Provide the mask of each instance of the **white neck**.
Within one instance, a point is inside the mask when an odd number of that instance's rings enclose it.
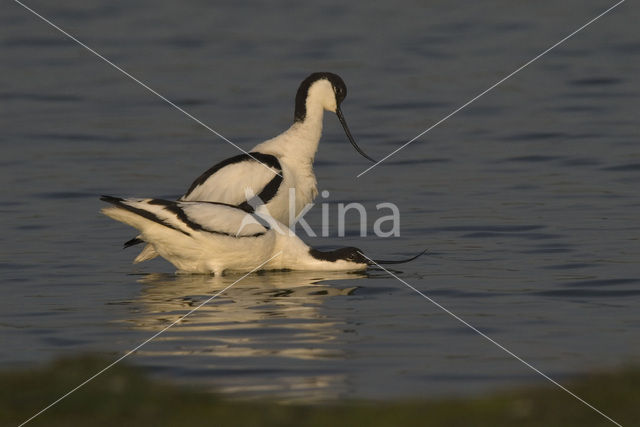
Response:
[[[305,120],[301,122],[296,122],[285,132],[291,135],[292,140],[298,140],[298,143],[293,142],[289,148],[296,152],[297,156],[303,159],[307,159],[312,163],[318,148],[319,142],[321,138],[323,127],[323,121],[324,109],[319,103],[313,103],[307,100],[307,114]]]
[[[290,158],[294,161],[312,164],[315,156],[322,133],[324,110],[336,111],[336,101],[332,86],[327,80],[321,80],[311,85],[306,98],[304,120],[295,122],[289,129],[276,137],[255,147],[254,150],[268,154],[272,154],[286,158]]]
[[[322,132],[324,108],[318,104],[314,105],[308,102],[307,105],[307,115],[304,121],[300,122],[296,122],[287,130],[281,134],[254,147],[252,151],[256,151],[281,157],[289,158],[306,163],[312,163],[317,151]]]

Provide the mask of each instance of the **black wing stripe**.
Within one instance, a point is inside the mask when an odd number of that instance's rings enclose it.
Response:
[[[309,251],[309,255],[318,260],[333,262],[342,260],[347,261],[355,261],[350,259],[350,255],[352,255],[354,251],[357,251],[357,248],[349,247],[345,247],[343,248],[339,248],[335,250],[329,251],[321,251],[316,249],[310,248]]]
[[[263,189],[257,196],[263,204],[267,204],[277,193],[283,180],[282,175],[276,175]],[[251,206],[247,200],[243,202],[236,206],[248,213],[254,213],[255,211],[254,207]]]
[[[247,154],[241,154],[224,160],[213,166],[202,174],[192,183],[188,190],[182,198],[183,199],[189,196],[194,190],[205,182],[214,174],[223,168],[230,165],[247,161],[258,161],[270,167],[277,169],[277,172],[280,174],[282,170],[281,166],[277,158],[272,155],[256,152],[252,152]],[[275,176],[281,179],[283,178],[278,175]]]
[[[148,211],[142,209],[136,208],[124,203],[125,199],[110,196],[106,196],[102,195],[100,199],[104,201],[126,210],[134,213],[149,220],[157,223],[180,232],[186,235],[191,236],[188,232],[182,230],[170,224],[159,218],[154,214]]]
[[[233,234],[207,228],[191,219],[184,210],[184,209],[179,206],[177,202],[158,199],[153,199],[148,203],[164,206],[165,209],[174,214],[188,227],[195,231],[201,231],[214,234],[235,237],[258,237],[264,235],[266,232],[261,232],[250,235],[237,236]],[[238,209],[238,207],[224,203],[214,202],[206,202],[206,203],[230,207],[234,209]]]
[[[283,179],[281,175],[282,169],[280,164],[276,157],[271,155],[255,152],[251,153],[252,157],[247,154],[238,155],[225,160],[213,166],[194,181],[187,192],[181,199],[188,197],[191,192],[219,170],[226,166],[244,161],[249,161],[257,159],[268,166],[275,168],[279,172],[275,176],[258,195],[265,204],[275,196]],[[178,206],[174,207],[180,211],[171,211],[176,214],[181,220],[191,228],[195,230],[200,230],[223,235],[231,235],[226,233],[210,230],[206,230],[198,224],[193,222],[181,211]],[[245,201],[236,206],[220,202],[205,202],[208,203],[242,209],[244,212],[252,214],[255,210]],[[147,203],[151,204],[162,205],[169,210],[174,209],[168,207],[174,202],[158,199],[152,199]],[[140,239],[134,238],[124,243],[124,249],[144,242]],[[261,221],[259,217],[255,217],[261,225],[268,229],[268,225]],[[261,233],[253,236],[241,236],[244,237],[256,237],[265,233]],[[109,200],[101,199],[112,203]],[[108,198],[111,196],[102,196]],[[169,225],[161,222],[164,225]]]
[[[250,235],[246,235],[238,236],[233,234],[215,230],[208,229],[200,224],[191,220],[186,213],[178,204],[178,202],[159,199],[150,199],[147,203],[154,205],[164,206],[165,209],[174,214],[186,225],[194,231],[201,231],[210,233],[238,238],[239,237],[258,237],[263,235],[267,232],[260,232]],[[125,199],[109,196],[100,196],[101,200],[137,214],[152,221],[190,236],[191,234],[172,225],[159,218],[154,214],[145,210],[133,207],[125,203]],[[200,202],[226,206],[236,209],[240,209],[236,206],[215,202]]]
[[[137,238],[133,238],[128,241],[124,243],[124,249],[128,248],[129,247],[134,246],[138,244],[144,243],[144,241],[136,237]]]
[[[274,198],[284,178],[280,175],[276,175],[264,188],[258,195],[264,204],[267,204],[270,200]]]
[[[252,213],[254,212],[254,208],[246,201],[240,203],[237,207],[248,213]]]

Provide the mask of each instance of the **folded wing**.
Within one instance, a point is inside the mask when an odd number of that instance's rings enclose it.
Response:
[[[115,206],[103,209],[104,214],[139,229],[144,236],[146,230],[151,226],[159,224],[167,228],[188,236],[193,236],[197,233],[232,236],[238,238],[259,236],[268,231],[268,226],[257,217],[235,206],[212,202],[180,202],[157,199],[126,199],[108,196],[102,196],[100,199]]]
[[[265,205],[276,195],[282,182],[282,168],[277,158],[271,155],[254,152],[247,154],[243,154],[229,158],[213,166],[194,181],[187,192],[179,199],[183,201],[205,201],[220,202],[235,205],[242,205],[247,209],[247,189],[251,193],[249,197],[258,196]]]

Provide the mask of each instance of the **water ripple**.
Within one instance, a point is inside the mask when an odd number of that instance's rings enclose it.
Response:
[[[528,156],[509,157],[501,161],[512,162],[546,162],[556,160],[562,158],[557,156],[534,155],[526,155]]]
[[[614,166],[602,168],[601,170],[608,171],[612,171],[616,172],[619,171],[623,172],[628,171],[640,171],[640,163],[628,163],[630,164],[625,164]]]
[[[564,283],[561,285],[566,286],[574,287],[581,286],[590,287],[611,286],[629,284],[636,283],[640,282],[640,279],[626,278],[621,278],[619,279],[601,279],[587,280]]]
[[[93,198],[97,198],[96,193],[80,192],[67,191],[67,192],[62,191],[60,192],[55,192],[37,193],[32,195],[37,198],[48,199],[70,199]]]
[[[449,226],[429,229],[435,231],[445,231],[468,232],[488,232],[505,233],[529,231],[545,228],[541,225],[468,225],[466,226]]]
[[[571,80],[569,83],[576,86],[596,86],[613,85],[618,84],[622,82],[622,80],[618,78],[608,77],[594,77],[590,78],[586,78]]]
[[[26,92],[0,92],[0,100],[12,101],[15,100],[36,101],[57,102],[76,102],[84,99],[78,95],[62,94],[30,93]]]
[[[422,109],[443,108],[447,107],[447,104],[438,102],[432,102],[416,101],[412,102],[401,102],[372,104],[368,107],[375,110],[413,110]]]
[[[544,233],[512,233],[490,232],[475,232],[462,235],[463,238],[502,238],[506,237],[515,238],[521,238],[533,240],[548,239],[559,238],[564,236],[558,234]]]
[[[568,289],[564,290],[551,290],[533,293],[533,295],[557,297],[571,297],[596,298],[605,297],[618,298],[632,296],[640,296],[640,290],[603,290],[581,289]]]
[[[510,136],[503,138],[508,140],[525,141],[540,140],[557,139],[570,137],[567,134],[558,132],[526,132],[524,133],[517,133]]]

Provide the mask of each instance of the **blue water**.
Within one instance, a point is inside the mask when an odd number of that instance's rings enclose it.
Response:
[[[429,255],[395,270],[395,274],[559,382],[575,374],[640,362],[640,146],[638,124],[640,45],[637,35],[638,8],[627,2],[363,176],[356,178],[369,164],[351,149],[335,117],[329,113],[316,163],[319,188],[331,192],[325,202],[334,213],[338,202],[360,201],[368,208],[370,232],[380,202],[393,202],[401,209],[401,237],[359,237],[356,217],[350,217],[345,238],[337,237],[336,223],[331,223],[331,236],[304,239],[316,247],[355,245],[373,257],[403,257],[429,247]],[[0,367],[29,366],[57,357],[92,351],[116,358],[166,326],[239,277],[176,276],[168,263],[158,260],[133,267],[134,250],[121,250],[121,244],[133,235],[129,229],[100,215],[99,194],[178,197],[203,170],[238,151],[15,4],[7,3],[0,18],[0,125],[1,157]],[[245,149],[288,128],[293,116],[293,99],[298,83],[311,71],[329,70],[342,75],[350,91],[342,109],[363,150],[380,159],[613,4],[605,1],[537,2],[453,2],[287,4],[182,2],[30,2],[26,3]],[[388,398],[480,393],[510,385],[539,384],[546,380],[383,271],[362,274],[270,273],[251,275],[127,359],[165,378],[211,388],[232,397],[251,398],[267,395],[282,401],[316,402],[346,398]],[[305,217],[316,231],[322,229],[319,205]]]

